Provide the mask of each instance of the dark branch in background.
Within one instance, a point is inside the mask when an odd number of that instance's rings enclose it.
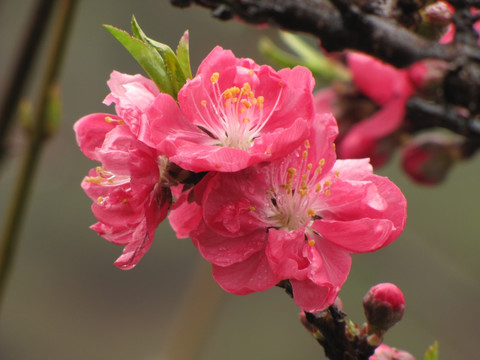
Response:
[[[407,30],[389,19],[366,13],[351,0],[331,0],[331,2],[315,0],[171,0],[172,5],[184,7],[193,3],[213,10],[213,15],[223,20],[231,19],[235,16],[251,24],[269,24],[285,30],[297,31],[311,34],[321,39],[323,47],[328,51],[337,51],[349,49],[365,52],[397,67],[405,67],[419,60],[426,58],[436,58],[448,61],[452,61],[460,56],[480,61],[480,49],[474,46],[442,45],[426,39]]]
[[[446,61],[449,69],[444,82],[442,96],[428,103],[421,99],[412,99],[407,108],[407,117],[421,123],[415,124],[417,128],[421,128],[437,126],[447,128],[471,139],[480,139],[480,135],[475,118],[480,114],[480,49],[477,45],[478,36],[471,25],[479,17],[470,13],[470,7],[480,7],[480,0],[450,0],[451,5],[455,7],[455,14],[452,20],[456,27],[455,40],[449,44],[442,44],[416,34],[408,29],[416,19],[419,9],[427,3],[425,0],[400,0],[394,1],[362,0],[177,0],[170,0],[173,5],[183,7],[195,4],[211,9],[214,16],[222,20],[237,18],[252,24],[268,24],[286,30],[307,33],[319,38],[324,49],[328,51],[354,50],[369,54],[397,67],[406,67],[422,59],[434,58]],[[448,109],[459,107],[465,108],[465,116],[458,116]]]
[[[0,104],[0,162],[6,153],[7,145],[5,143],[7,134],[10,128],[14,113],[17,109],[20,98],[23,94],[23,90],[29,77],[32,68],[35,62],[38,49],[54,8],[57,1],[51,0],[39,0],[32,12],[32,16],[28,24],[28,29],[25,34],[25,39],[18,42],[23,45],[19,51],[18,55],[14,60],[14,64],[1,99],[3,100]]]

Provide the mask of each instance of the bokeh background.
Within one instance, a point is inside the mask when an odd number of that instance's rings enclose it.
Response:
[[[121,271],[111,264],[121,252],[120,248],[98,237],[88,226],[96,221],[90,211],[90,202],[79,187],[81,179],[94,164],[81,154],[76,144],[72,127],[77,119],[89,113],[111,111],[101,103],[108,91],[106,82],[112,69],[131,74],[143,71],[124,49],[101,25],[109,24],[128,30],[132,13],[149,36],[174,47],[185,30],[189,28],[193,71],[215,45],[233,49],[237,56],[254,58],[259,64],[264,62],[257,50],[258,37],[266,35],[276,39],[275,29],[259,29],[237,22],[222,23],[200,8],[177,9],[164,0],[82,0],[78,5],[61,73],[63,100],[63,121],[60,131],[46,146],[41,162],[21,233],[14,265],[0,316],[0,360],[137,360],[164,359],[173,329],[178,329],[185,297],[189,297],[188,310],[194,314],[181,329],[185,346],[197,339],[201,340],[192,359],[213,360],[276,359],[324,359],[323,351],[298,322],[298,309],[280,289],[240,297],[220,292],[211,279],[206,279],[211,295],[189,296],[189,287],[193,277],[206,267],[189,240],[177,240],[167,223],[161,224],[151,250],[134,270]],[[380,282],[395,282],[405,293],[407,304],[405,318],[386,335],[386,344],[409,350],[420,360],[426,348],[436,340],[440,343],[441,359],[480,359],[479,327],[480,303],[480,210],[480,161],[478,157],[455,167],[445,183],[435,188],[426,188],[413,184],[398,170],[398,160],[378,172],[388,176],[400,186],[409,201],[409,216],[405,232],[395,243],[377,253],[355,256],[351,274],[340,294],[348,314],[356,322],[363,323],[361,299],[370,286]],[[33,5],[33,0],[0,0],[0,85],[4,85]],[[23,152],[23,133],[17,129],[10,140],[10,157],[0,166],[0,213],[2,221],[16,180],[19,161]],[[195,317],[206,314],[213,304],[216,308],[203,331],[194,330]],[[33,94],[43,62],[39,61],[27,94]]]

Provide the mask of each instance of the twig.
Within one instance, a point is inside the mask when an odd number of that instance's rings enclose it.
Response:
[[[52,87],[56,81],[62,59],[63,49],[64,49],[75,7],[77,1],[73,0],[65,0],[60,2],[53,36],[52,47],[49,52],[44,77],[39,90],[39,98],[34,117],[34,127],[30,135],[27,149],[20,172],[9,210],[6,219],[6,224],[0,240],[0,304],[4,297],[5,289],[15,250],[17,237],[19,232],[31,187],[33,183],[35,171],[41,154],[42,146],[47,138],[46,130],[48,126],[46,116],[47,97]]]
[[[44,34],[55,4],[57,0],[39,0],[32,12],[32,17],[25,35],[25,39],[20,42],[22,46],[16,59],[14,59],[13,68],[10,73],[10,77],[6,84],[3,94],[0,98],[0,136],[0,162],[6,154],[7,145],[5,143],[8,132],[24,88],[31,72],[32,66],[35,62],[41,40]]]

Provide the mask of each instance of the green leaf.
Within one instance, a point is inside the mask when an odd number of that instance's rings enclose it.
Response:
[[[171,83],[170,78],[165,62],[160,54],[152,46],[137,38],[132,36],[126,32],[110,25],[103,25],[127,50],[143,68],[149,76],[156,84],[160,91],[171,95],[175,97],[176,94]]]
[[[351,77],[349,70],[343,65],[328,58],[318,49],[313,47],[307,43],[298,36],[285,32],[280,32],[280,38],[298,55],[296,56],[281,49],[277,46],[268,38],[262,38],[259,43],[259,48],[260,52],[274,63],[282,67],[292,67],[299,65],[309,68],[316,79],[318,87],[328,86],[333,80],[350,81]]]
[[[287,67],[291,68],[298,65],[306,66],[306,63],[301,59],[279,48],[270,38],[266,37],[261,37],[258,44],[260,53],[264,56],[270,61],[280,67]]]
[[[189,33],[187,29],[183,35],[178,44],[176,51],[178,61],[186,78],[192,78],[191,66],[190,66],[189,43]]]
[[[132,18],[132,31],[135,37],[151,47],[153,52],[154,50],[159,52],[165,64],[165,67],[171,84],[172,84],[174,92],[174,97],[176,97],[178,91],[182,88],[186,81],[187,76],[184,72],[182,67],[179,62],[176,55],[173,51],[169,46],[162,43],[156,41],[147,37],[140,27],[134,16]]]
[[[424,360],[438,360],[439,356],[438,346],[438,342],[435,342],[433,345],[428,348],[424,356]]]

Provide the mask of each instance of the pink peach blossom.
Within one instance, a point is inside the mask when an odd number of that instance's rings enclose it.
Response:
[[[415,360],[415,358],[408,352],[389,347],[388,345],[382,344],[377,347],[373,355],[369,357],[369,360]]]
[[[115,261],[115,265],[123,269],[129,269],[134,267],[151,246],[156,228],[166,216],[171,200],[170,190],[162,185],[162,178],[166,159],[154,149],[139,141],[121,117],[107,114],[98,113],[86,116],[77,121],[74,128],[79,146],[83,153],[90,158],[100,162],[101,166],[91,169],[88,175],[82,182],[82,187],[86,193],[93,201],[92,210],[98,221],[91,227],[107,240],[116,244],[125,246],[122,255]]]
[[[107,83],[111,91],[104,100],[104,105],[110,105],[114,102],[117,115],[120,116],[133,134],[142,141],[151,146],[156,144],[153,144],[149,133],[148,122],[146,118],[147,110],[153,103],[160,92],[153,81],[141,75],[129,75],[113,71]]]
[[[284,156],[295,149],[307,134],[309,124],[313,121],[314,111],[312,89],[315,82],[308,68],[300,67],[275,71],[267,65],[259,66],[250,59],[236,58],[232,52],[216,47],[202,62],[195,77],[187,82],[178,94],[178,105],[169,95],[163,94],[157,97],[154,105],[149,111],[149,126],[160,140],[159,148],[173,162],[185,169],[196,172],[207,171],[234,172],[263,161],[270,161]]]
[[[344,159],[369,157],[374,166],[380,166],[387,162],[396,146],[394,138],[389,139],[403,124],[405,113],[405,104],[409,97],[413,95],[416,90],[424,88],[431,82],[443,75],[441,63],[429,62],[418,62],[406,69],[398,69],[375,58],[361,53],[351,52],[347,54],[347,64],[353,76],[353,83],[358,90],[378,107],[371,115],[361,119],[342,133],[337,145],[338,157]],[[343,109],[338,109],[335,105],[339,97],[333,89],[327,88],[318,92],[315,97],[316,112],[331,112],[335,114],[341,113]],[[340,122],[351,121],[340,117]]]
[[[190,236],[202,255],[213,264],[214,277],[221,287],[230,292],[241,295],[268,289],[282,280],[288,279],[292,285],[295,302],[306,311],[320,311],[332,304],[347,277],[351,263],[350,253],[357,253],[374,251],[392,242],[404,229],[406,213],[406,201],[398,188],[386,178],[374,175],[368,160],[336,160],[333,142],[337,134],[336,122],[331,115],[318,115],[310,127],[310,134],[297,149],[284,158],[268,163],[261,163],[235,173],[219,173],[213,176],[205,186],[200,202],[203,217],[197,229],[190,232]]]

